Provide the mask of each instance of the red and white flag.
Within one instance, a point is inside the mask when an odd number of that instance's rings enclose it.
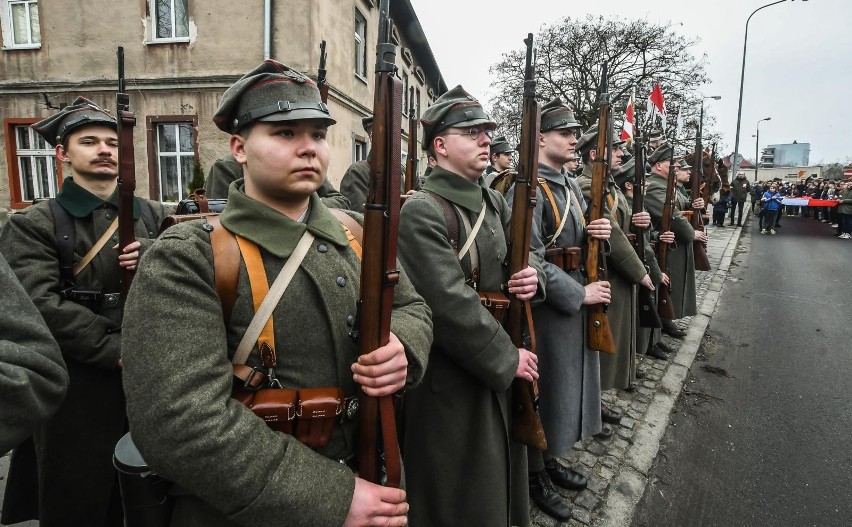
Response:
[[[632,142],[634,137],[635,115],[635,88],[634,88],[627,106],[623,127],[620,138],[624,141]]]
[[[649,94],[647,105],[646,120],[650,119],[650,125],[653,126],[658,116],[661,120],[661,127],[664,132],[666,131],[666,115],[665,102],[663,94],[659,84],[656,83],[650,95]]]

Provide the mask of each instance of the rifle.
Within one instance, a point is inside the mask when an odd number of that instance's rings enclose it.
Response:
[[[674,207],[674,199],[676,172],[672,147],[667,183],[665,201],[662,213],[660,233],[666,232],[671,230],[671,224]],[[675,316],[674,308],[670,293],[670,286],[661,283],[658,292],[658,314],[663,319],[673,320]],[[662,271],[669,274],[668,254],[669,244],[665,243],[660,240],[657,245],[657,255],[658,263]]]
[[[418,147],[417,143],[418,133],[418,121],[416,116],[415,97],[415,89],[411,86],[409,96],[409,119],[408,144],[406,166],[405,189],[406,194],[414,189],[414,183],[418,175]]]
[[[521,140],[517,173],[515,180],[510,231],[510,255],[509,271],[512,275],[528,266],[531,241],[532,220],[536,203],[538,160],[538,140],[541,112],[535,97],[535,84],[533,58],[533,36],[531,32],[524,41],[526,45],[526,61],[522,109]],[[544,451],[547,445],[538,411],[538,383],[515,378],[512,384],[512,434],[517,441]],[[528,328],[531,339],[530,351],[535,353],[535,339],[530,305],[528,301],[521,301],[511,295],[508,315],[505,328],[517,348],[524,347],[524,328]]]
[[[135,153],[133,139],[133,129],[136,123],[136,118],[134,113],[130,111],[129,96],[125,91],[124,48],[119,46],[117,51],[118,67],[118,93],[116,94],[118,151],[118,190],[119,252],[128,245],[136,241],[134,229],[133,209],[134,195],[136,185],[135,168]],[[131,283],[135,275],[135,270],[123,268],[122,272],[121,287],[122,299],[126,299]]]
[[[632,208],[632,215],[644,212],[645,161],[645,152],[639,119],[634,113],[636,124],[634,135],[634,174]],[[640,327],[659,328],[663,326],[656,309],[654,292],[639,284],[637,290],[638,310]],[[634,235],[633,247],[644,267],[649,270],[645,250],[645,229],[631,224],[631,230]]]
[[[400,203],[401,132],[399,124],[402,111],[402,83],[396,76],[396,47],[391,41],[391,21],[389,17],[389,0],[380,0],[380,27],[376,56],[372,158],[370,165],[370,183],[365,205],[364,220],[363,258],[361,266],[361,294],[358,305],[357,337],[361,354],[367,354],[388,343],[389,339],[394,289],[400,275],[396,261]],[[392,395],[377,398],[366,396],[362,391],[359,397],[359,424],[357,454],[360,477],[368,481],[399,488],[401,475],[400,458]],[[380,451],[384,453],[386,478],[382,478],[382,461]]]
[[[604,195],[607,184],[609,170],[608,166],[609,144],[611,140],[611,110],[607,85],[607,64],[603,63],[599,102],[598,135],[591,181],[590,202],[587,213],[589,222],[602,218],[604,211]],[[608,353],[616,353],[616,348],[610,325],[606,314],[607,304],[595,304],[588,306],[587,317],[587,330],[588,348]],[[596,238],[590,236],[586,238],[588,244],[585,265],[588,282],[590,283],[607,279],[606,257],[603,244]]]
[[[321,52],[317,76],[317,86],[320,92],[322,104],[327,104],[329,91],[329,86],[326,75],[327,75],[326,64],[327,59],[326,46],[326,40],[321,40],[320,49]]]
[[[699,126],[697,133],[695,151],[695,158],[693,164],[690,183],[691,187],[691,201],[701,198],[701,177],[703,170],[703,150],[701,137],[702,131]],[[706,251],[706,244],[695,241],[692,244],[694,254],[695,270],[708,271],[712,270]],[[703,211],[691,209],[690,222],[695,231],[704,231],[703,218]]]

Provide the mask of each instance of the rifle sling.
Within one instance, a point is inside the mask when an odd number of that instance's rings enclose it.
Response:
[[[566,200],[566,207],[561,219],[558,214],[558,207],[552,191],[544,178],[538,178],[539,185],[542,187],[551,205],[556,223],[556,230],[546,245],[556,246],[556,241],[564,228],[571,206],[571,198]],[[566,188],[566,192],[572,193],[570,188]]]
[[[117,216],[111,224],[110,224],[102,235],[77,264],[73,267],[73,273],[75,277],[90,263],[111,238],[118,228],[118,218]]]

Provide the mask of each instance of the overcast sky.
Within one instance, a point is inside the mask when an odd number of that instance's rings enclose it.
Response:
[[[734,145],[745,22],[750,13],[771,0],[717,0],[713,2],[682,0],[575,2],[536,0],[510,2],[503,0],[411,0],[448,87],[460,84],[486,104],[491,94],[488,70],[507,51],[521,48],[526,34],[566,16],[580,18],[588,15],[637,19],[647,18],[651,22],[673,22],[681,34],[696,36],[701,40],[694,48],[695,57],[707,53],[710,82],[702,91],[706,96],[721,95],[721,101],[707,100],[704,110],[717,118],[716,131],[721,133],[730,154]],[[760,146],[797,141],[811,143],[811,163],[852,161],[852,142],[847,121],[852,99],[852,0],[790,0],[761,10],[750,21],[739,150],[749,159],[754,158],[756,122],[766,116],[773,119],[760,125]],[[637,94],[637,104],[643,113],[646,94]]]

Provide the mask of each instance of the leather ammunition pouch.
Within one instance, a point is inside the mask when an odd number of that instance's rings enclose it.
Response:
[[[508,298],[504,294],[497,292],[478,292],[480,303],[487,309],[498,323],[503,324],[510,302]]]
[[[224,210],[227,204],[227,199],[207,199],[205,189],[198,189],[187,199],[181,200],[178,205],[175,214],[166,217],[161,224],[160,228],[160,232],[171,226],[188,221],[203,219],[212,216],[216,216]]]
[[[628,240],[631,244],[635,244],[636,240],[636,234],[632,233],[625,233]]]
[[[571,272],[580,268],[582,257],[582,251],[580,247],[554,247],[545,250],[545,260],[567,272]]]

